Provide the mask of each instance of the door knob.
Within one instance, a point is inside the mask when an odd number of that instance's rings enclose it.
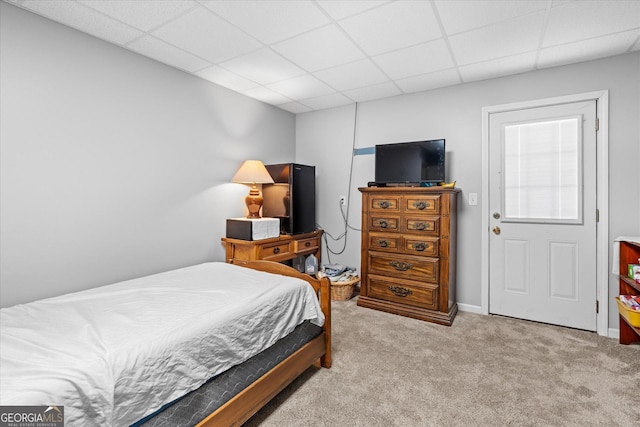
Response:
[[[501,231],[500,227],[496,226],[497,227],[494,227],[492,231],[493,231],[494,234],[498,235],[502,232]]]

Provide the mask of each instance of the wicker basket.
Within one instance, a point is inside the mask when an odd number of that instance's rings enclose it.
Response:
[[[351,299],[354,295],[356,286],[360,281],[360,277],[356,277],[349,281],[345,281],[335,282],[331,281],[331,299],[335,301],[345,301]],[[321,271],[316,274],[318,278],[324,277],[324,275]]]

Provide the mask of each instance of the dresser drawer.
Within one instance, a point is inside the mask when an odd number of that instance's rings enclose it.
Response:
[[[299,254],[311,251],[312,252],[318,249],[320,241],[318,236],[313,238],[297,240],[292,241],[294,246],[293,251],[295,254]]]
[[[431,235],[435,236],[439,235],[440,229],[440,217],[426,217],[406,216],[402,216],[402,228],[404,232],[413,233],[417,233]]]
[[[399,252],[401,248],[401,238],[399,234],[381,233],[369,233],[369,249],[376,251]]]
[[[438,298],[438,286],[433,284],[422,284],[400,279],[390,279],[386,277],[374,275],[369,275],[368,280],[368,295],[374,298],[430,309],[436,309]]]
[[[426,282],[437,283],[439,276],[439,261],[437,258],[423,257],[409,255],[379,254],[373,254],[369,253],[369,272],[373,274],[406,278]]]
[[[404,253],[426,256],[437,257],[439,252],[439,238],[434,238],[418,236],[405,236],[404,239],[402,248]]]
[[[407,196],[403,199],[405,200],[404,207],[405,212],[414,213],[423,213],[427,214],[436,215],[440,213],[440,196],[438,195],[421,196],[415,195],[417,196]]]
[[[258,259],[272,261],[278,261],[291,258],[291,253],[290,246],[289,242],[277,242],[279,243],[274,243],[260,246],[259,249]]]
[[[399,231],[400,220],[400,216],[392,216],[370,215],[369,228],[370,230],[395,232]]]
[[[382,211],[391,212],[400,212],[400,196],[390,195],[391,196],[381,195],[377,195],[370,198],[370,208],[371,212],[378,212]]]

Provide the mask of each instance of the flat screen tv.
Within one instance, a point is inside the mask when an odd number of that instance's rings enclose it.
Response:
[[[436,183],[445,181],[445,139],[419,141],[376,145],[375,150],[375,184],[408,184],[419,185],[423,183]]]

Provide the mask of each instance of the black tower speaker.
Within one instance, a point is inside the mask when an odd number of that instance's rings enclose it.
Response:
[[[262,189],[264,201],[261,214],[265,217],[272,217],[280,219],[281,234],[297,234],[311,232],[316,229],[315,218],[315,167],[292,163],[285,164],[265,165],[273,179],[275,184],[263,184]]]

